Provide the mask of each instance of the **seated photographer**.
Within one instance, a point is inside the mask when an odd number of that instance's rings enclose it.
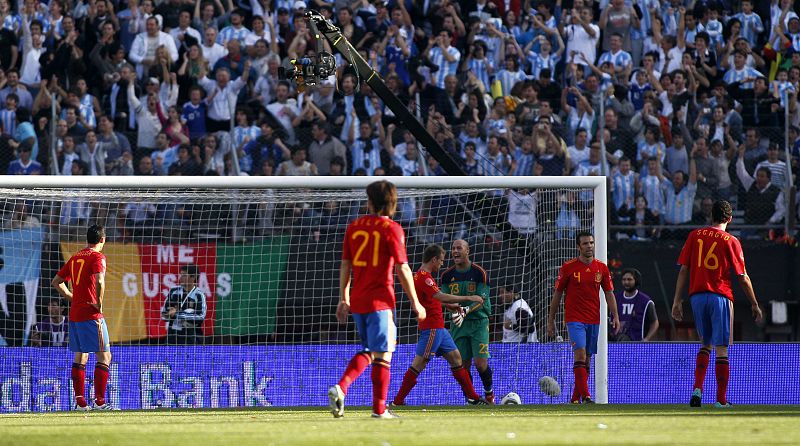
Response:
[[[161,311],[161,319],[168,322],[166,344],[175,345],[182,345],[203,344],[202,325],[205,319],[207,310],[205,294],[196,286],[198,275],[198,267],[192,263],[180,266],[180,285],[170,289]]]

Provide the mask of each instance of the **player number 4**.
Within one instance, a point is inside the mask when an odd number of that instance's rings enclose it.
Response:
[[[351,238],[354,240],[358,238],[362,239],[354,257],[353,262],[354,266],[362,267],[367,266],[367,262],[361,259],[361,255],[367,246],[370,239],[370,233],[363,230],[359,230],[354,232]],[[372,231],[373,244],[372,265],[374,267],[378,266],[379,250],[381,236],[378,231]]]
[[[697,264],[698,268],[703,267],[710,270],[715,270],[719,268],[719,261],[718,257],[714,254],[714,250],[718,242],[713,242],[704,257],[703,254],[703,239],[695,239],[698,243],[698,251]]]

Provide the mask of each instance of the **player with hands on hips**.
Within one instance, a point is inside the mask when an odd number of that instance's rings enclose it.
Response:
[[[105,399],[111,356],[108,331],[102,311],[105,292],[106,257],[102,253],[106,238],[104,226],[92,225],[87,229],[87,246],[73,255],[56,274],[50,283],[62,297],[71,303],[69,314],[69,346],[74,355],[71,376],[75,398],[74,409],[79,411],[98,410],[114,410]],[[85,388],[86,364],[90,352],[96,353],[96,364],[94,374],[95,400],[89,405],[84,394]],[[67,288],[66,283],[72,284],[72,292]]]

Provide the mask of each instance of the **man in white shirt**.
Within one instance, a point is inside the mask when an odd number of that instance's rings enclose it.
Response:
[[[503,315],[503,335],[502,342],[507,343],[515,343],[538,342],[537,332],[532,310],[526,301],[519,294],[515,285],[507,284],[500,287],[500,295],[503,303],[509,305]]]
[[[600,29],[598,25],[592,23],[592,12],[590,7],[582,7],[579,13],[575,8],[572,12],[572,23],[564,28],[564,33],[567,46],[567,63],[580,63],[583,59],[578,56],[578,54],[583,54],[587,60],[592,61],[596,60],[597,50],[597,45],[600,35]]]
[[[19,81],[23,84],[30,88],[38,88],[41,81],[41,56],[47,52],[47,48],[43,46],[45,38],[43,34],[42,26],[37,22],[35,25],[28,21],[30,17],[23,13],[22,16],[22,26],[23,32],[22,45],[22,63],[20,71]]]
[[[575,134],[575,141],[574,145],[568,147],[569,158],[570,160],[571,170],[573,170],[583,162],[588,160],[590,151],[587,145],[588,134],[585,128],[577,128]]]
[[[293,120],[299,113],[296,100],[289,97],[290,87],[289,82],[284,80],[279,82],[276,88],[276,96],[275,101],[267,105],[266,109],[281,125],[287,136],[286,140],[291,145],[296,143],[294,128],[292,125]]]
[[[685,47],[683,41],[683,37],[668,36],[663,36],[659,50],[659,72],[668,74],[681,68],[682,58]]]
[[[179,26],[170,30],[170,34],[174,40],[175,44],[177,48],[183,47],[188,50],[189,46],[190,46],[186,38],[191,37],[199,43],[202,41],[202,37],[198,31],[190,26],[191,25],[192,17],[189,11],[183,10],[179,16]]]
[[[228,54],[228,49],[216,42],[217,38],[217,29],[210,27],[206,29],[204,34],[205,38],[200,46],[203,53],[203,57],[208,61],[209,67],[213,67],[217,61],[224,57]]]
[[[159,30],[158,20],[154,17],[149,17],[146,23],[146,32],[138,34],[134,40],[129,55],[129,59],[136,64],[136,71],[137,77],[141,78],[145,77],[146,73],[150,66],[156,63],[156,50],[163,45],[169,53],[171,62],[174,63],[178,61],[178,52],[175,44],[175,40],[170,35]]]
[[[219,131],[230,131],[230,120],[237,101],[237,97],[241,88],[245,86],[248,80],[251,64],[250,60],[246,60],[243,73],[240,77],[231,82],[231,73],[227,68],[221,67],[216,71],[215,80],[204,77],[198,80],[198,84],[206,91],[207,97],[211,98],[207,114],[208,118],[207,129],[210,134]]]
[[[685,8],[679,7],[679,16],[676,35],[667,35],[654,28],[654,39],[661,44],[658,49],[659,54],[658,71],[664,74],[669,74],[682,67],[682,57],[685,50]]]

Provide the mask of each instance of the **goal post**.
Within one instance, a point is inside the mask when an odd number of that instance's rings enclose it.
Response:
[[[416,177],[278,177],[0,176],[5,231],[28,227],[18,214],[20,208],[36,216],[42,227],[41,263],[62,264],[70,251],[82,247],[83,237],[63,230],[66,203],[83,202],[87,207],[82,229],[101,215],[113,234],[109,271],[114,269],[116,289],[107,288],[107,293],[134,292],[143,303],[115,297],[108,315],[110,334],[122,357],[136,354],[137,370],[128,371],[129,364],[112,364],[112,387],[117,366],[121,381],[129,377],[138,401],[119,404],[124,408],[172,407],[218,407],[229,401],[213,393],[228,389],[231,405],[245,405],[262,397],[254,394],[260,376],[254,351],[271,352],[286,360],[285,370],[277,370],[269,379],[278,384],[282,375],[312,375],[295,389],[282,388],[286,399],[276,396],[269,404],[290,405],[292,396],[315,391],[324,397],[325,386],[342,371],[357,341],[352,324],[337,326],[333,318],[338,292],[338,264],[344,227],[364,210],[366,185],[384,178],[398,186],[401,202],[398,219],[406,230],[411,268],[418,269],[425,245],[438,242],[449,252],[452,240],[463,237],[475,245],[475,258],[490,274],[492,311],[491,341],[498,351],[528,362],[512,363],[511,356],[490,359],[499,392],[516,391],[525,402],[563,402],[572,386],[571,355],[568,343],[546,337],[546,316],[557,269],[563,261],[576,256],[574,233],[586,229],[595,235],[595,258],[606,263],[608,242],[607,186],[605,177]],[[179,374],[180,368],[202,370],[202,357],[173,353],[166,344],[169,322],[161,319],[167,291],[180,283],[177,266],[194,261],[201,271],[196,287],[208,290],[208,316],[199,329],[212,356],[233,353],[242,359],[243,381],[255,383],[233,393],[234,371],[225,370],[204,385],[199,401],[159,387],[151,381]],[[532,308],[539,345],[499,345],[503,335],[503,304],[496,289],[511,283]],[[593,371],[596,403],[608,403],[607,306],[600,293],[601,326]],[[23,345],[30,346],[35,322],[46,317],[49,281],[54,271],[43,269],[34,313],[28,312]],[[397,318],[401,344],[416,343],[416,328],[406,297],[399,292]],[[543,400],[536,385],[539,376],[561,373],[562,400]],[[135,205],[151,204],[158,209],[159,226],[138,231],[126,211],[148,213]],[[396,361],[390,393],[394,393],[413,354],[413,346],[407,345]],[[298,355],[320,354],[329,362],[294,371]],[[546,347],[558,348],[559,361],[525,353]],[[327,203],[340,203],[341,219],[327,219]],[[160,362],[173,364],[148,375],[132,376]],[[447,372],[432,367],[437,379],[452,381]],[[294,405],[319,404],[314,398],[294,401]],[[557,321],[562,337],[563,313],[560,309]],[[129,389],[115,389],[124,401]],[[163,214],[161,206],[182,208]],[[43,349],[31,349],[30,355],[42,355]],[[46,354],[51,359],[61,357],[49,349]],[[434,403],[458,404],[457,398]],[[2,368],[19,366],[2,360]],[[146,399],[145,381],[152,389]],[[480,381],[475,374],[475,387],[480,391]],[[531,226],[517,226],[528,219]]]

